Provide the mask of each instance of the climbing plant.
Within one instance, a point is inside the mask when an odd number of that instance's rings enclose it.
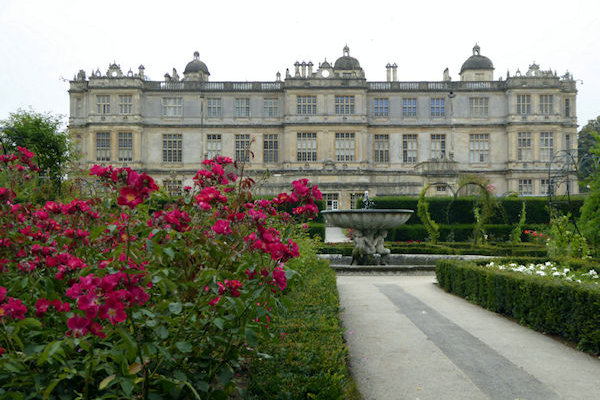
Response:
[[[524,200],[522,203],[522,209],[520,215],[519,221],[514,227],[510,235],[510,240],[513,245],[518,245],[521,241],[521,237],[526,220],[526,203]]]
[[[475,222],[473,230],[473,244],[478,245],[482,244],[485,237],[484,225],[490,220],[494,213],[496,206],[496,202],[494,196],[492,194],[494,187],[489,184],[489,180],[483,176],[479,175],[466,175],[459,178],[458,188],[455,194],[455,198],[461,191],[461,190],[470,186],[474,186],[479,189],[480,196],[478,197],[474,208]]]
[[[418,203],[417,208],[417,213],[419,217],[423,223],[428,233],[431,244],[436,244],[439,237],[439,225],[432,220],[429,211],[429,205],[426,199],[425,195],[427,191],[431,186],[431,184],[427,184],[423,189],[420,194]]]

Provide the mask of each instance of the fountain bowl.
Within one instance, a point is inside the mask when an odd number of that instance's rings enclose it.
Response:
[[[387,230],[395,228],[405,223],[415,211],[406,209],[357,209],[355,210],[337,210],[321,211],[328,223],[343,228],[348,228],[362,231],[383,230]]]

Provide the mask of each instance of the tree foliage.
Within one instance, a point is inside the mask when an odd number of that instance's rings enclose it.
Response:
[[[69,144],[68,133],[61,129],[61,117],[47,113],[39,113],[32,110],[19,109],[17,112],[9,114],[9,118],[0,122],[0,142],[5,152],[14,151],[18,145],[27,148],[35,153],[35,161],[39,167],[42,175],[49,178],[56,192],[60,192],[62,182],[66,168],[72,156]]]
[[[581,210],[581,214],[579,223],[583,235],[593,249],[596,256],[600,253],[600,232],[598,228],[600,225],[600,174],[596,171],[592,171],[586,182],[589,187],[589,193],[585,200]],[[600,137],[596,132],[592,131],[590,136],[595,139],[595,145],[589,149],[589,153],[600,157]],[[598,117],[598,125],[600,125],[600,117]]]
[[[600,115],[596,119],[590,120],[588,122],[578,133],[578,158],[581,164],[579,175],[582,191],[587,191],[588,178],[598,172],[595,170],[593,162],[590,162],[590,156],[600,156],[598,152],[598,148],[600,129]]]

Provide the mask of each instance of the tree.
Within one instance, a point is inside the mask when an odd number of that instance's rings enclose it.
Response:
[[[600,232],[598,228],[600,225],[600,174],[596,171],[590,171],[590,176],[585,180],[589,189],[589,193],[584,202],[581,208],[580,222],[581,229],[584,236],[592,247],[596,257],[600,252]],[[588,149],[589,154],[596,157],[600,157],[600,137],[596,131],[590,131],[589,134],[592,140],[592,146]],[[587,127],[594,122],[600,127],[600,117],[595,121],[591,120],[586,126]]]
[[[40,113],[30,110],[19,109],[16,113],[11,113],[7,119],[0,122],[0,143],[5,153],[14,149],[18,146],[25,147],[35,154],[34,160],[40,168],[40,173],[50,181],[56,193],[60,193],[62,182],[66,168],[71,158],[70,145],[67,132],[61,129],[61,117],[46,113]]]
[[[589,120],[587,124],[578,132],[578,159],[580,163],[579,178],[581,191],[587,191],[587,184],[589,183],[586,179],[594,174],[595,172],[594,164],[590,156],[594,154],[593,150],[597,143],[595,135],[600,134],[600,115],[594,120]]]

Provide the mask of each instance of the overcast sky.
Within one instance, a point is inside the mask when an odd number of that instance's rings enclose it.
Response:
[[[98,67],[104,74],[110,62],[117,61],[124,73],[143,64],[151,80],[160,80],[175,67],[180,75],[196,49],[209,68],[211,81],[274,81],[277,70],[283,74],[296,61],[311,61],[316,65],[324,60],[333,61],[341,55],[345,43],[350,47],[350,55],[358,59],[369,81],[385,81],[385,63],[398,63],[398,80],[441,81],[443,70],[448,67],[453,80],[459,80],[458,73],[463,62],[469,57],[476,42],[481,46],[481,54],[491,58],[495,67],[495,79],[518,70],[525,72],[534,60],[543,70],[552,69],[562,75],[568,70],[578,80],[578,122],[580,127],[600,114],[600,3],[594,0],[548,1],[440,1],[436,0],[354,1],[273,1],[247,0],[241,1],[67,0],[0,0],[0,121],[19,108],[31,107],[37,111],[68,115],[68,82],[80,68],[88,74]]]

